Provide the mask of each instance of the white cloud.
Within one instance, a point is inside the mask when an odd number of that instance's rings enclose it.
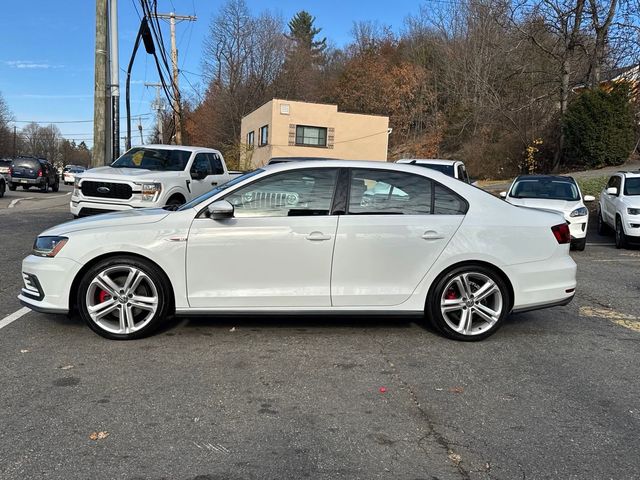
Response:
[[[25,69],[41,69],[58,68],[62,68],[64,65],[55,65],[45,62],[38,62],[27,60],[12,60],[10,61],[6,61],[5,64],[12,68]]]

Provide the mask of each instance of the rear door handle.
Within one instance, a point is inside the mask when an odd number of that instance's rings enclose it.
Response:
[[[322,241],[329,240],[333,237],[330,235],[326,235],[321,232],[317,231],[314,231],[307,235],[306,239],[310,241]]]
[[[423,234],[421,238],[427,240],[434,240],[446,238],[441,234],[433,230],[428,230]]]

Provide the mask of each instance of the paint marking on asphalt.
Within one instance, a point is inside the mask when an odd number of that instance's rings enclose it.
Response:
[[[0,320],[0,329],[1,329],[12,323],[31,311],[32,310],[26,307],[23,307],[17,311],[5,317],[4,319]]]
[[[637,332],[640,332],[640,318],[622,313],[616,311],[612,309],[587,307],[589,306],[584,306],[579,308],[579,315],[582,316],[601,318],[607,319],[613,323]]]
[[[34,198],[36,197],[27,197],[23,198],[13,199],[7,208],[14,208],[16,204],[17,204],[22,201],[27,200],[29,200]]]

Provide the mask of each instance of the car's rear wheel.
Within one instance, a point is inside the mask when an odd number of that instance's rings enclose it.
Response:
[[[46,193],[48,192],[49,188],[49,181],[47,180],[46,179],[44,183],[40,188],[41,192]]]
[[[493,334],[502,324],[508,313],[510,303],[509,290],[503,279],[491,269],[480,265],[468,265],[456,268],[442,275],[436,282],[430,293],[427,308],[427,313],[435,327],[446,336],[452,339],[466,341],[479,341]]]
[[[615,246],[619,249],[627,247],[627,239],[623,227],[622,223],[619,217],[616,218],[615,239]]]
[[[9,190],[11,191],[15,191],[17,188],[17,186],[10,183],[9,186]]]
[[[0,198],[4,196],[6,189],[6,185],[4,181],[3,181],[1,182],[0,183]]]
[[[54,193],[59,191],[59,180],[57,180],[54,184],[52,188],[52,192],[54,192]]]
[[[120,340],[135,339],[145,337],[157,329],[168,316],[171,300],[170,287],[163,273],[153,264],[138,258],[124,256],[111,258],[98,263],[84,275],[79,285],[77,303],[81,316],[93,331],[106,338]]]

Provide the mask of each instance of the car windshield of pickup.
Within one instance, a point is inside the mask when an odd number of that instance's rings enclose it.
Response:
[[[137,147],[131,149],[124,154],[110,165],[112,168],[135,168],[159,171],[182,171],[185,169],[192,152],[172,149],[158,149]]]

